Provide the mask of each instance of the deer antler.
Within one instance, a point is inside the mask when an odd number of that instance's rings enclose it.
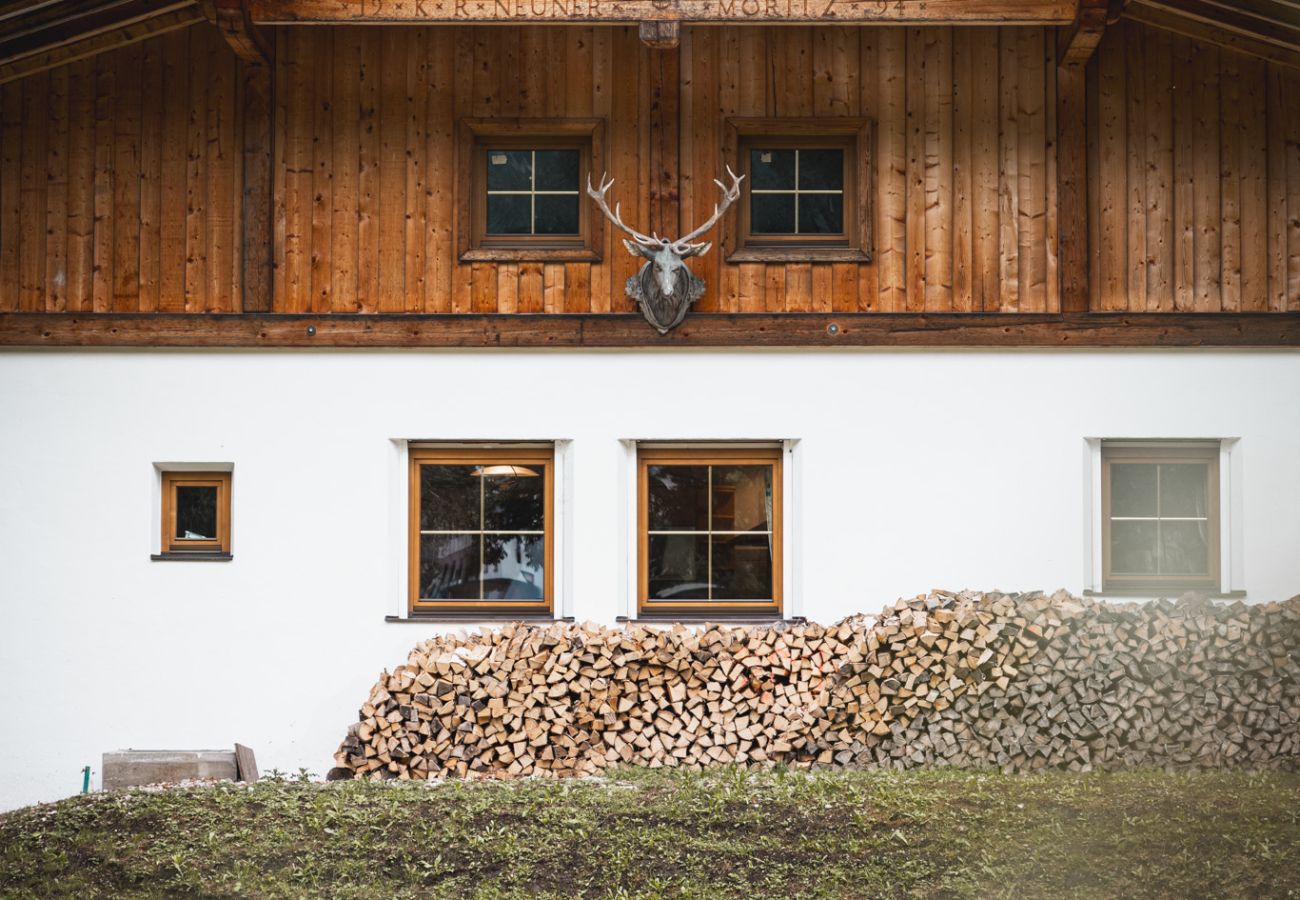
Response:
[[[728,164],[725,169],[732,180],[730,188],[717,179],[713,180],[723,192],[722,204],[716,204],[712,216],[703,224],[688,234],[672,243],[674,252],[682,256],[699,245],[692,245],[690,241],[703,234],[715,224],[734,201],[740,197],[740,184],[744,177],[733,172]]]
[[[593,199],[609,221],[614,225],[629,235],[639,244],[649,247],[659,248],[666,242],[659,239],[655,236],[648,236],[629,227],[621,220],[620,209],[620,204],[616,203],[613,213],[608,207],[605,196],[615,181],[611,178],[607,180],[603,173],[599,189],[593,188],[589,174],[587,181],[587,194]]]

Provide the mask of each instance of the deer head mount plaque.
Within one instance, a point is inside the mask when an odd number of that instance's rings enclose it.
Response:
[[[683,320],[692,304],[705,292],[705,282],[686,267],[684,258],[703,255],[711,248],[711,242],[691,243],[714,225],[728,208],[740,195],[740,185],[744,176],[737,175],[727,166],[727,172],[732,181],[730,187],[715,179],[723,193],[722,199],[707,221],[680,239],[673,240],[652,234],[648,236],[632,229],[622,222],[618,203],[611,212],[605,198],[614,181],[603,176],[599,188],[593,188],[589,175],[586,191],[610,222],[630,236],[622,242],[629,252],[646,260],[638,273],[627,280],[626,294],[636,301],[647,321],[661,334],[665,334]]]

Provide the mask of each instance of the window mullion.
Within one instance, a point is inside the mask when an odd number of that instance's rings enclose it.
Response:
[[[706,580],[708,599],[713,601],[713,583],[712,574],[713,570],[712,511],[712,493],[713,465],[709,464],[707,468],[706,489],[706,523],[707,527],[706,542],[706,555],[707,561]]]
[[[486,475],[480,474],[479,478],[480,496],[479,542],[480,546],[480,562],[478,583],[479,597],[480,602],[484,600],[485,552],[485,501]]]

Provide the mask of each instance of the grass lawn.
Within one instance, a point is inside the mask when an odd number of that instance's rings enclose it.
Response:
[[[929,896],[1101,897],[1300,896],[1300,774],[1170,774],[1148,771],[1115,774],[1012,776],[947,771],[806,773],[725,769],[703,774],[622,770],[606,781],[533,781],[481,783],[270,783],[86,796],[0,815],[0,897],[175,895],[301,897],[856,897]]]

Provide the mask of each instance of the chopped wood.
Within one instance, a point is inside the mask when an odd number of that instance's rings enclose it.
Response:
[[[938,765],[1018,771],[1115,769],[1128,766],[1294,768],[1300,763],[1300,596],[1280,604],[1219,604],[1191,594],[1177,601],[1119,605],[1058,593],[1007,594],[937,591],[898,602],[874,619],[858,615],[829,626],[781,623],[752,627],[698,626],[512,625],[438,637],[417,645],[405,664],[382,674],[337,752],[332,776],[382,778],[577,776],[597,774],[615,764],[696,769],[721,764],[903,768]]]

